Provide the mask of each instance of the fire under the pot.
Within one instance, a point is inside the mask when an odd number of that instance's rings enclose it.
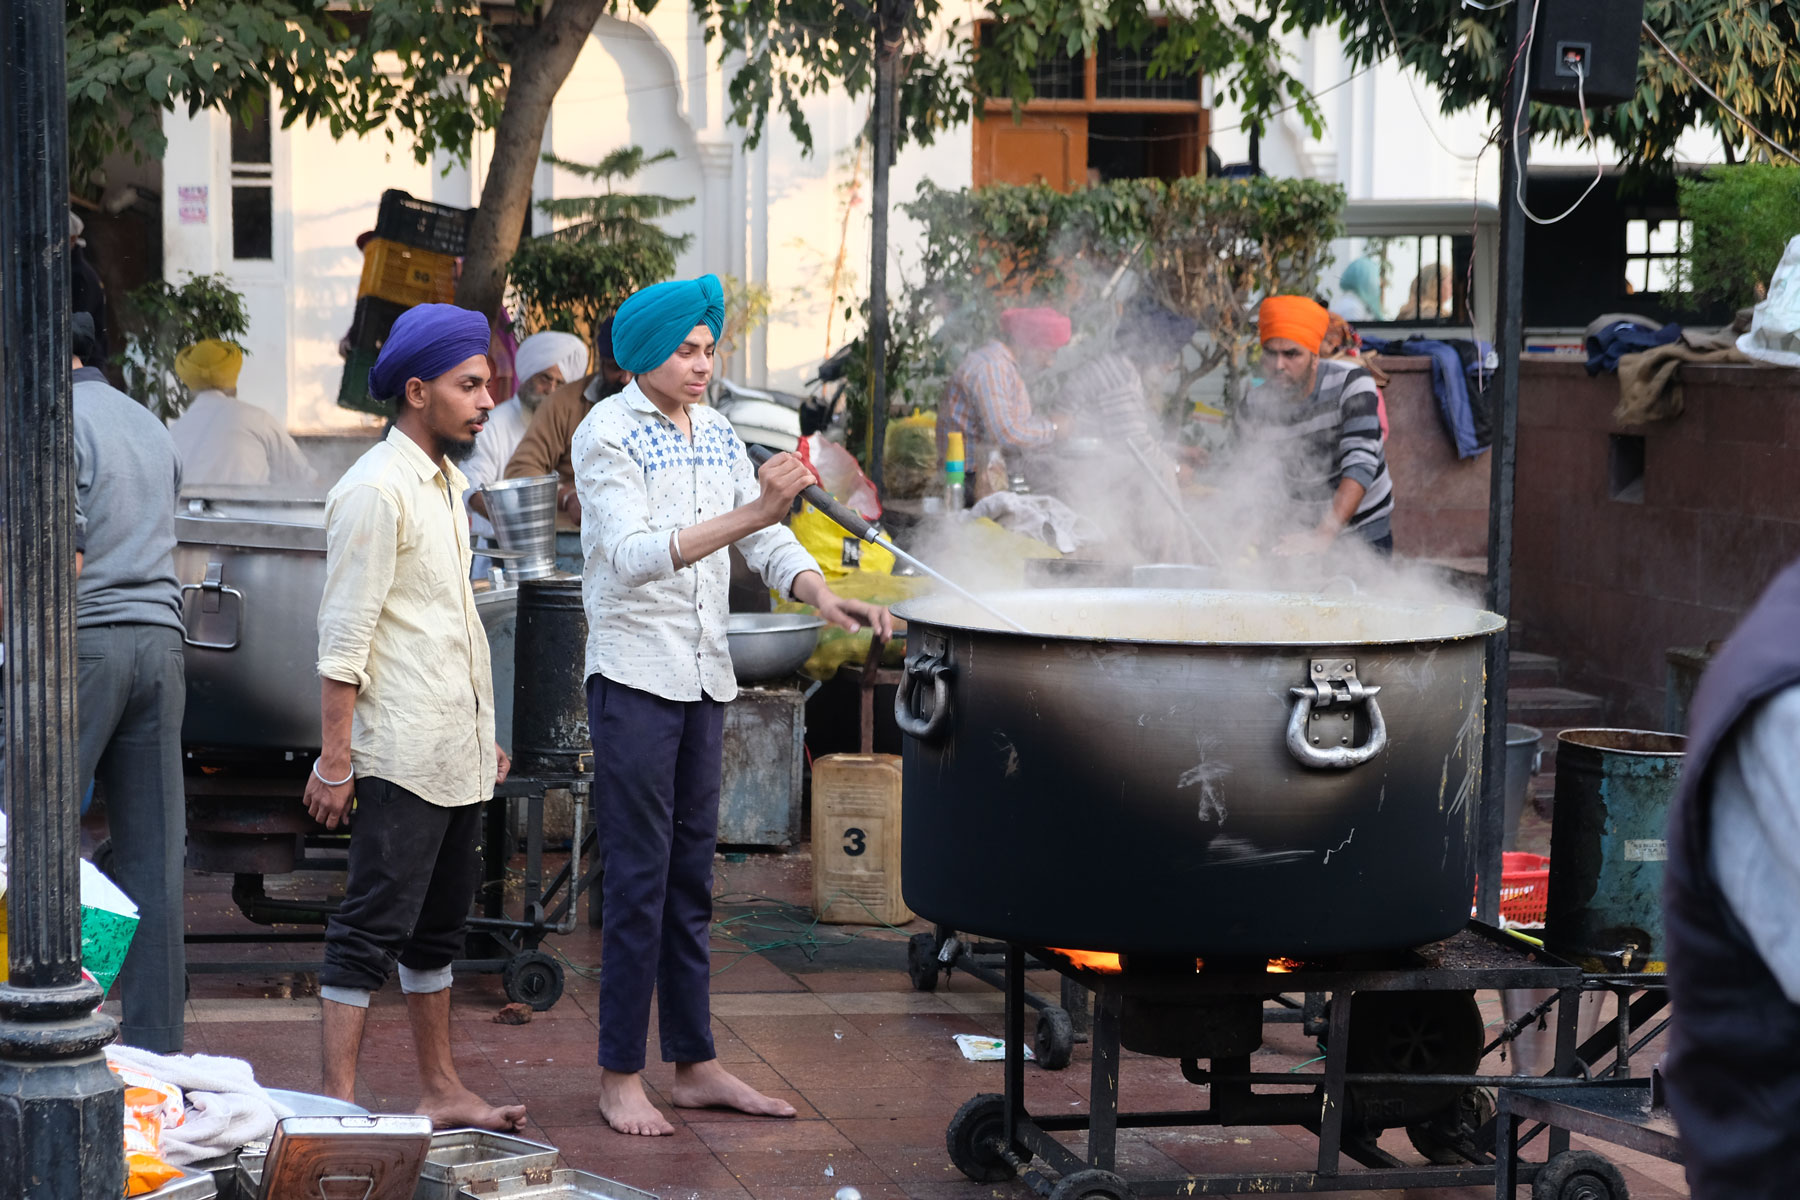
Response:
[[[1076,968],[1102,974],[1114,975],[1123,973],[1125,969],[1123,957],[1116,953],[1057,948],[1050,948],[1051,952],[1062,958]],[[1268,959],[1266,966],[1267,973],[1276,974],[1291,973],[1305,965],[1299,960],[1281,957]],[[1193,962],[1196,973],[1206,969],[1205,959],[1196,957]]]

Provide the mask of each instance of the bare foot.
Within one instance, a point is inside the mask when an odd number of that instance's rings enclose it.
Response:
[[[728,1108],[754,1115],[787,1118],[796,1117],[796,1110],[787,1102],[762,1094],[728,1071],[715,1059],[704,1062],[679,1064],[671,1098],[675,1106],[687,1108]]]
[[[614,1130],[623,1134],[642,1136],[670,1136],[675,1128],[651,1103],[644,1091],[641,1074],[610,1071],[602,1068],[599,1103],[600,1114]]]
[[[522,1128],[527,1109],[522,1105],[494,1106],[466,1089],[421,1097],[420,1107],[424,1114],[430,1116],[435,1127],[440,1129],[475,1128],[501,1132],[513,1132]]]

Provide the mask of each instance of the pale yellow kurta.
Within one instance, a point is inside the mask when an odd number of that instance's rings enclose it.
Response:
[[[496,775],[492,681],[487,641],[468,578],[471,562],[467,517],[460,497],[468,483],[454,465],[433,463],[410,437],[393,428],[385,440],[366,452],[331,491],[326,502],[327,576],[319,614],[319,675],[357,686],[351,752],[356,776],[382,778],[442,807],[472,804],[491,797]]]

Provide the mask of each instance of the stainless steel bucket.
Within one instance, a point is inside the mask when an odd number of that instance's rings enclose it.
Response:
[[[507,566],[509,578],[522,581],[546,578],[556,573],[555,550],[555,510],[558,476],[548,475],[502,481],[488,485],[481,490],[501,549],[518,552],[524,556],[510,561]]]

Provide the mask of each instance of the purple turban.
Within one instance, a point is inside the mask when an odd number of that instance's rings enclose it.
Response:
[[[625,301],[614,316],[611,333],[613,362],[636,375],[654,371],[672,356],[695,327],[704,323],[716,339],[721,333],[725,314],[723,290],[718,276],[709,274],[693,280],[663,282],[636,292]]]
[[[489,353],[491,333],[487,319],[475,312],[451,304],[421,304],[404,312],[394,323],[368,376],[369,394],[379,401],[399,401],[409,379],[433,380],[469,358]]]

